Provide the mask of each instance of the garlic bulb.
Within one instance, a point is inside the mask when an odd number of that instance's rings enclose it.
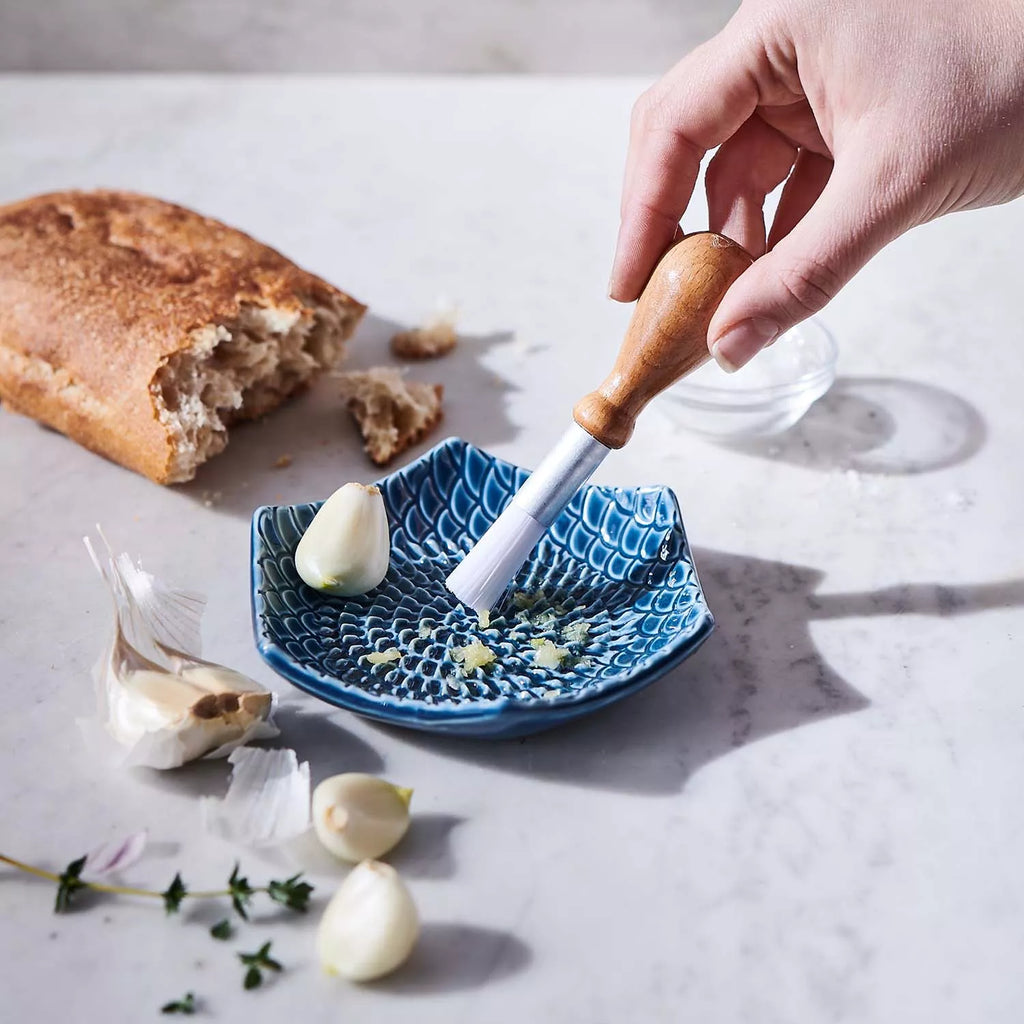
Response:
[[[312,818],[316,835],[327,850],[340,859],[354,863],[378,857],[389,851],[401,840],[409,826],[409,805],[413,791],[397,787],[382,779],[363,773],[345,773],[325,779],[316,786],[312,799]]]
[[[365,593],[381,583],[388,571],[390,552],[390,538],[386,511],[380,489],[349,482],[337,490],[326,500],[301,538],[295,553],[296,568],[303,581],[312,588],[341,596],[353,596]]]
[[[367,860],[358,865],[339,887],[325,909],[317,933],[317,951],[321,965],[328,973],[337,974],[354,981],[368,981],[390,973],[404,962],[411,952],[419,933],[418,912],[407,888],[394,868],[379,861]]]
[[[245,689],[253,683],[238,673],[212,665],[196,665],[175,674],[158,667],[134,669],[124,673],[108,691],[108,731],[122,746],[147,748],[160,733],[173,734],[174,741],[165,757],[157,754],[147,759],[151,767],[175,767],[216,750],[229,751],[231,744],[242,739],[253,725],[267,719],[272,707],[272,695],[269,691]]]
[[[269,721],[274,703],[273,693],[242,674],[199,658],[199,624],[205,601],[196,595],[172,589],[134,564],[127,555],[114,556],[107,545],[107,558],[102,562],[87,538],[86,546],[111,595],[115,615],[113,639],[96,669],[98,715],[104,734],[120,744],[121,760],[131,764],[163,769],[172,768],[203,756],[224,756],[250,739],[275,737],[278,731]]]

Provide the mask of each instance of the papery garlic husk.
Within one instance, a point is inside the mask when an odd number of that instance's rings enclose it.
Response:
[[[229,786],[224,798],[205,796],[200,798],[201,818],[206,831],[230,842],[257,847],[283,844],[308,831],[310,815],[310,771],[308,762],[299,762],[295,751],[288,749],[239,748],[232,751],[227,758],[233,769]]]
[[[376,487],[348,482],[336,491],[324,502],[300,540],[295,553],[296,569],[305,583],[314,589],[340,596],[356,596],[370,591],[382,582],[387,573],[390,557],[390,537],[386,510],[380,490]]]
[[[325,909],[317,932],[317,951],[320,962],[325,971],[356,981],[367,981],[384,976],[402,964],[412,951],[419,933],[419,916],[410,893],[395,869],[379,861],[367,860],[358,865],[339,887]]]
[[[108,548],[104,565],[87,539],[88,551],[110,591],[116,613],[113,639],[96,669],[98,715],[106,733],[120,745],[124,763],[162,769],[173,768],[203,756],[224,756],[248,740],[273,737],[279,733],[270,721],[274,700],[273,693],[247,676],[199,657],[199,624],[205,602],[200,596],[172,589],[133,563],[125,554],[115,557]]]
[[[312,799],[312,819],[316,835],[327,850],[340,859],[353,863],[380,857],[394,847],[408,830],[410,817],[409,806],[413,791],[398,787],[380,778],[365,773],[344,773],[324,780],[315,787]]]

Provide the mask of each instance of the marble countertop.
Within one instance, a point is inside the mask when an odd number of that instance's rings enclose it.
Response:
[[[414,828],[392,859],[411,885],[426,925],[415,959],[390,980],[360,989],[323,976],[312,959],[313,921],[258,917],[237,941],[241,949],[271,937],[287,971],[259,993],[243,993],[233,953],[208,938],[203,912],[168,921],[154,905],[113,901],[55,918],[47,883],[0,872],[0,1005],[10,1021],[150,1020],[164,1001],[195,990],[211,1019],[252,1021],[612,1022],[1015,1024],[1024,1017],[1024,804],[1018,795],[1024,772],[1024,475],[1019,243],[1024,204],[930,224],[889,247],[824,314],[842,349],[837,384],[793,431],[770,442],[725,448],[675,431],[652,409],[630,447],[603,465],[598,480],[674,486],[719,629],[695,656],[650,689],[586,721],[520,742],[461,742],[379,727],[305,699],[261,664],[250,637],[247,566],[249,512],[257,503],[318,498],[344,480],[374,478],[328,382],[266,422],[242,428],[191,485],[162,490],[0,409],[0,674],[7,707],[0,726],[1,852],[57,869],[98,842],[146,826],[152,843],[129,877],[162,887],[178,868],[196,887],[220,881],[240,851],[198,831],[197,795],[224,790],[226,766],[209,762],[172,774],[114,772],[88,755],[75,723],[92,708],[91,666],[106,641],[109,605],[80,542],[94,522],[154,571],[209,595],[206,654],[258,677],[281,693],[283,737],[320,777],[347,769],[377,772],[416,789]],[[372,310],[351,348],[352,367],[382,361],[393,325],[419,321],[441,294],[459,302],[466,341],[449,362],[413,368],[416,379],[447,378],[446,430],[529,466],[557,436],[576,397],[594,384],[616,349],[629,313],[605,299],[629,106],[644,83],[633,79],[57,78],[0,78],[0,202],[59,186],[128,186],[186,203],[246,229],[366,301]],[[240,853],[254,879],[280,871],[280,855]],[[342,875],[316,868],[321,899]],[[699,201],[683,224],[704,226]]]

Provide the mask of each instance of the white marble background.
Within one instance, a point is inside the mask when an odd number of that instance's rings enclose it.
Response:
[[[658,73],[721,27],[739,5],[738,0],[427,0],[43,0],[0,0],[0,71],[103,71],[107,70],[300,71]]]

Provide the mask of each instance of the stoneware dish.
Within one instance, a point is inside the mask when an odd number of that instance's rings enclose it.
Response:
[[[299,688],[334,705],[383,722],[425,730],[479,737],[514,737],[542,730],[596,710],[648,685],[692,653],[714,628],[693,564],[675,495],[666,487],[617,488],[589,486],[578,494],[547,533],[486,628],[445,589],[444,580],[464,552],[481,536],[529,474],[459,439],[449,439],[406,467],[379,481],[389,516],[392,547],[390,570],[381,586],[359,598],[328,597],[306,586],[296,573],[293,551],[321,503],[260,507],[253,515],[251,574],[254,629],[257,648],[269,665]],[[451,651],[479,639],[498,655],[494,664],[465,673]],[[536,667],[532,642],[547,639],[571,652],[558,670]],[[402,654],[397,662],[371,666],[364,655],[396,646]]]

